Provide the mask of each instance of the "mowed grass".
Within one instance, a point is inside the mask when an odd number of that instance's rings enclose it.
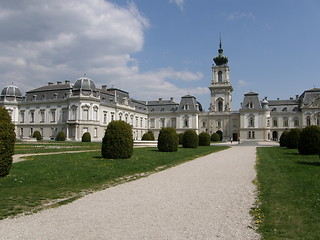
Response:
[[[134,149],[133,156],[129,159],[110,160],[101,158],[100,151],[79,153],[35,156],[30,157],[26,161],[15,163],[9,175],[4,178],[0,178],[0,219],[22,213],[34,212],[45,208],[67,203],[91,192],[109,187],[124,182],[148,175],[153,172],[159,171],[190,160],[195,158],[228,148],[224,146],[210,146],[208,147],[199,147],[195,149],[189,149],[179,148],[177,152],[170,153],[160,152],[155,148],[140,148]]]
[[[101,142],[68,142],[46,141],[40,141],[38,142],[17,142],[15,145],[15,154],[41,153],[54,152],[71,151],[92,150],[97,150],[101,149]]]
[[[297,150],[290,150],[285,148],[275,147],[270,148],[258,148],[257,174],[260,193],[260,206],[261,212],[264,217],[259,229],[264,239],[320,239],[320,161],[318,155],[304,156],[298,154]]]

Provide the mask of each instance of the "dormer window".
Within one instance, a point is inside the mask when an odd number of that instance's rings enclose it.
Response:
[[[270,111],[275,112],[278,110],[275,108],[274,108]]]
[[[249,102],[248,106],[250,109],[254,108],[254,106],[253,102]]]
[[[189,110],[189,106],[188,102],[185,106],[184,104],[184,110]]]
[[[37,97],[37,95],[33,95],[33,99],[31,100],[36,101]]]
[[[284,107],[282,110],[282,111],[287,112],[287,107]]]
[[[57,99],[58,98],[58,94],[56,93],[53,94],[53,99]]]

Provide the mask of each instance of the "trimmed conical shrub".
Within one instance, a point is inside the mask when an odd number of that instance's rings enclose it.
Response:
[[[170,127],[166,127],[161,129],[158,138],[158,144],[157,144],[159,151],[164,152],[174,152],[178,150],[179,140],[178,134],[176,132],[175,128]]]
[[[14,130],[14,126],[11,122],[11,118],[9,114],[5,108],[1,107],[0,108],[0,177],[2,177],[8,175],[12,165],[12,156],[14,153],[14,146],[16,137],[15,134]]]
[[[89,132],[85,132],[82,136],[82,142],[91,142],[91,136]]]
[[[146,132],[144,135],[143,133],[142,140],[144,140],[149,141],[147,140],[152,141],[156,140],[155,139],[154,135],[152,131],[150,131]]]
[[[210,146],[211,141],[210,136],[209,134],[205,132],[201,132],[199,135],[199,146]]]
[[[287,139],[288,131],[285,131],[281,134],[280,139],[280,147],[286,147],[287,145]]]
[[[299,153],[305,155],[315,154],[319,154],[320,144],[320,127],[318,126],[307,126],[301,131],[299,143],[298,148]]]
[[[108,125],[103,138],[102,142],[101,153],[103,158],[112,159],[126,159],[131,157],[133,152],[133,138],[131,126],[127,123],[123,121],[111,121]]]
[[[42,138],[41,133],[38,131],[34,131],[33,136],[32,137],[37,139],[39,142]]]
[[[58,132],[57,136],[56,137],[56,141],[65,141],[66,138],[64,132]]]
[[[211,141],[216,142],[220,141],[220,137],[219,134],[215,133],[214,132],[211,136]]]
[[[197,134],[194,130],[188,130],[184,133],[183,140],[183,144],[182,144],[184,148],[197,148],[199,144],[199,138]]]
[[[286,137],[286,147],[290,149],[297,149],[298,147],[300,136],[301,130],[298,128],[293,128],[295,129],[291,129],[288,133]]]

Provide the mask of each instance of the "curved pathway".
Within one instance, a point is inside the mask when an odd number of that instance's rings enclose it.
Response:
[[[135,181],[113,187],[84,197],[76,201],[58,208],[45,210],[36,214],[0,221],[1,239],[140,239],[260,239],[259,235],[252,229],[252,218],[249,212],[255,201],[255,187],[252,182],[256,176],[254,168],[256,156],[256,147],[249,144],[238,144],[229,149],[209,155]]]

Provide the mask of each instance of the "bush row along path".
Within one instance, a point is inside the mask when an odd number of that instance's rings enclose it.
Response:
[[[50,209],[34,214],[0,221],[1,239],[138,239],[247,239],[259,239],[260,237],[252,228],[253,221],[249,211],[255,200],[255,187],[252,182],[255,177],[256,146],[251,146],[247,144],[234,144],[232,148],[217,153],[211,154],[135,181],[120,185],[88,195],[76,201],[58,208]]]

